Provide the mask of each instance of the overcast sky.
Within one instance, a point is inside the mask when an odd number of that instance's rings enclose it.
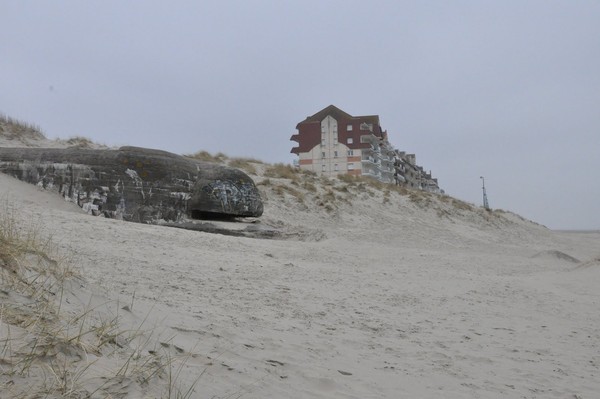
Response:
[[[417,162],[434,175],[448,194],[481,205],[481,176],[485,176],[490,206],[513,211],[555,229],[600,229],[600,1],[523,1],[276,1],[52,1],[0,0],[0,113],[38,125],[49,138],[83,136],[108,145],[136,145],[187,154],[203,150],[290,164],[296,123],[332,104],[353,115],[378,114],[393,146],[417,155]]]

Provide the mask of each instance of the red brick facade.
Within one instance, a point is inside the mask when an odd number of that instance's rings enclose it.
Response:
[[[291,136],[290,140],[298,142],[298,146],[293,148],[290,152],[296,154],[308,152],[321,143],[321,121],[328,116],[332,116],[338,123],[338,141],[353,149],[369,148],[370,143],[361,143],[361,136],[368,135],[371,131],[377,138],[384,138],[387,134],[382,129],[379,123],[379,116],[375,115],[363,116],[353,116],[341,110],[333,105],[331,105],[298,123],[296,127],[298,133]],[[352,139],[352,143],[348,143],[348,139]],[[351,126],[351,130],[348,130],[348,126]]]

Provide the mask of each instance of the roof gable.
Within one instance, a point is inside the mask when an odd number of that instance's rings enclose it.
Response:
[[[377,115],[353,116],[333,105],[330,105],[311,116],[309,116],[304,120],[298,123],[299,124],[304,123],[317,122],[319,123],[329,115],[338,121],[343,120],[359,120],[362,122],[371,123],[379,127],[379,116]]]
[[[348,119],[354,118],[349,114],[333,105],[330,105],[325,108],[311,116],[308,117],[304,120],[297,124],[311,122],[321,122],[326,116],[331,115],[335,120]]]

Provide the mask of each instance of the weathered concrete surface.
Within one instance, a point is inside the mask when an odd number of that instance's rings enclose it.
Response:
[[[85,210],[96,215],[102,214],[107,217],[139,222],[151,222],[159,220],[178,221],[186,217],[197,218],[227,216],[257,217],[262,215],[263,205],[258,191],[251,178],[243,172],[236,169],[194,160],[164,151],[133,147],[122,147],[116,150],[33,148],[0,148],[0,171],[41,187],[58,191],[65,199],[75,202]]]

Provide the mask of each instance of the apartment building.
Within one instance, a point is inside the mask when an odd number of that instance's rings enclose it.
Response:
[[[352,116],[332,104],[313,115],[298,123],[296,127],[298,132],[289,139],[299,144],[290,151],[298,156],[294,163],[302,169],[312,171],[319,175],[334,176],[341,174],[359,175],[371,177],[383,182],[401,184],[414,188],[435,192],[440,192],[436,179],[432,178],[430,173],[426,173],[423,168],[417,165],[415,154],[407,154],[396,149],[389,143],[387,131],[382,129],[378,115]]]
[[[291,153],[298,155],[297,164],[301,169],[313,171],[319,175],[332,176],[340,174],[362,175],[371,176],[383,182],[394,182],[394,150],[387,140],[387,131],[383,130],[379,123],[379,115],[353,116],[332,105],[331,105],[298,123],[296,127],[298,133],[291,136],[290,140],[297,142],[298,146],[292,148]]]
[[[396,180],[411,188],[416,188],[427,191],[437,193],[443,193],[443,190],[440,190],[437,178],[433,178],[431,172],[426,172],[423,167],[416,164],[416,154],[409,154],[396,150],[395,166],[396,172]]]

